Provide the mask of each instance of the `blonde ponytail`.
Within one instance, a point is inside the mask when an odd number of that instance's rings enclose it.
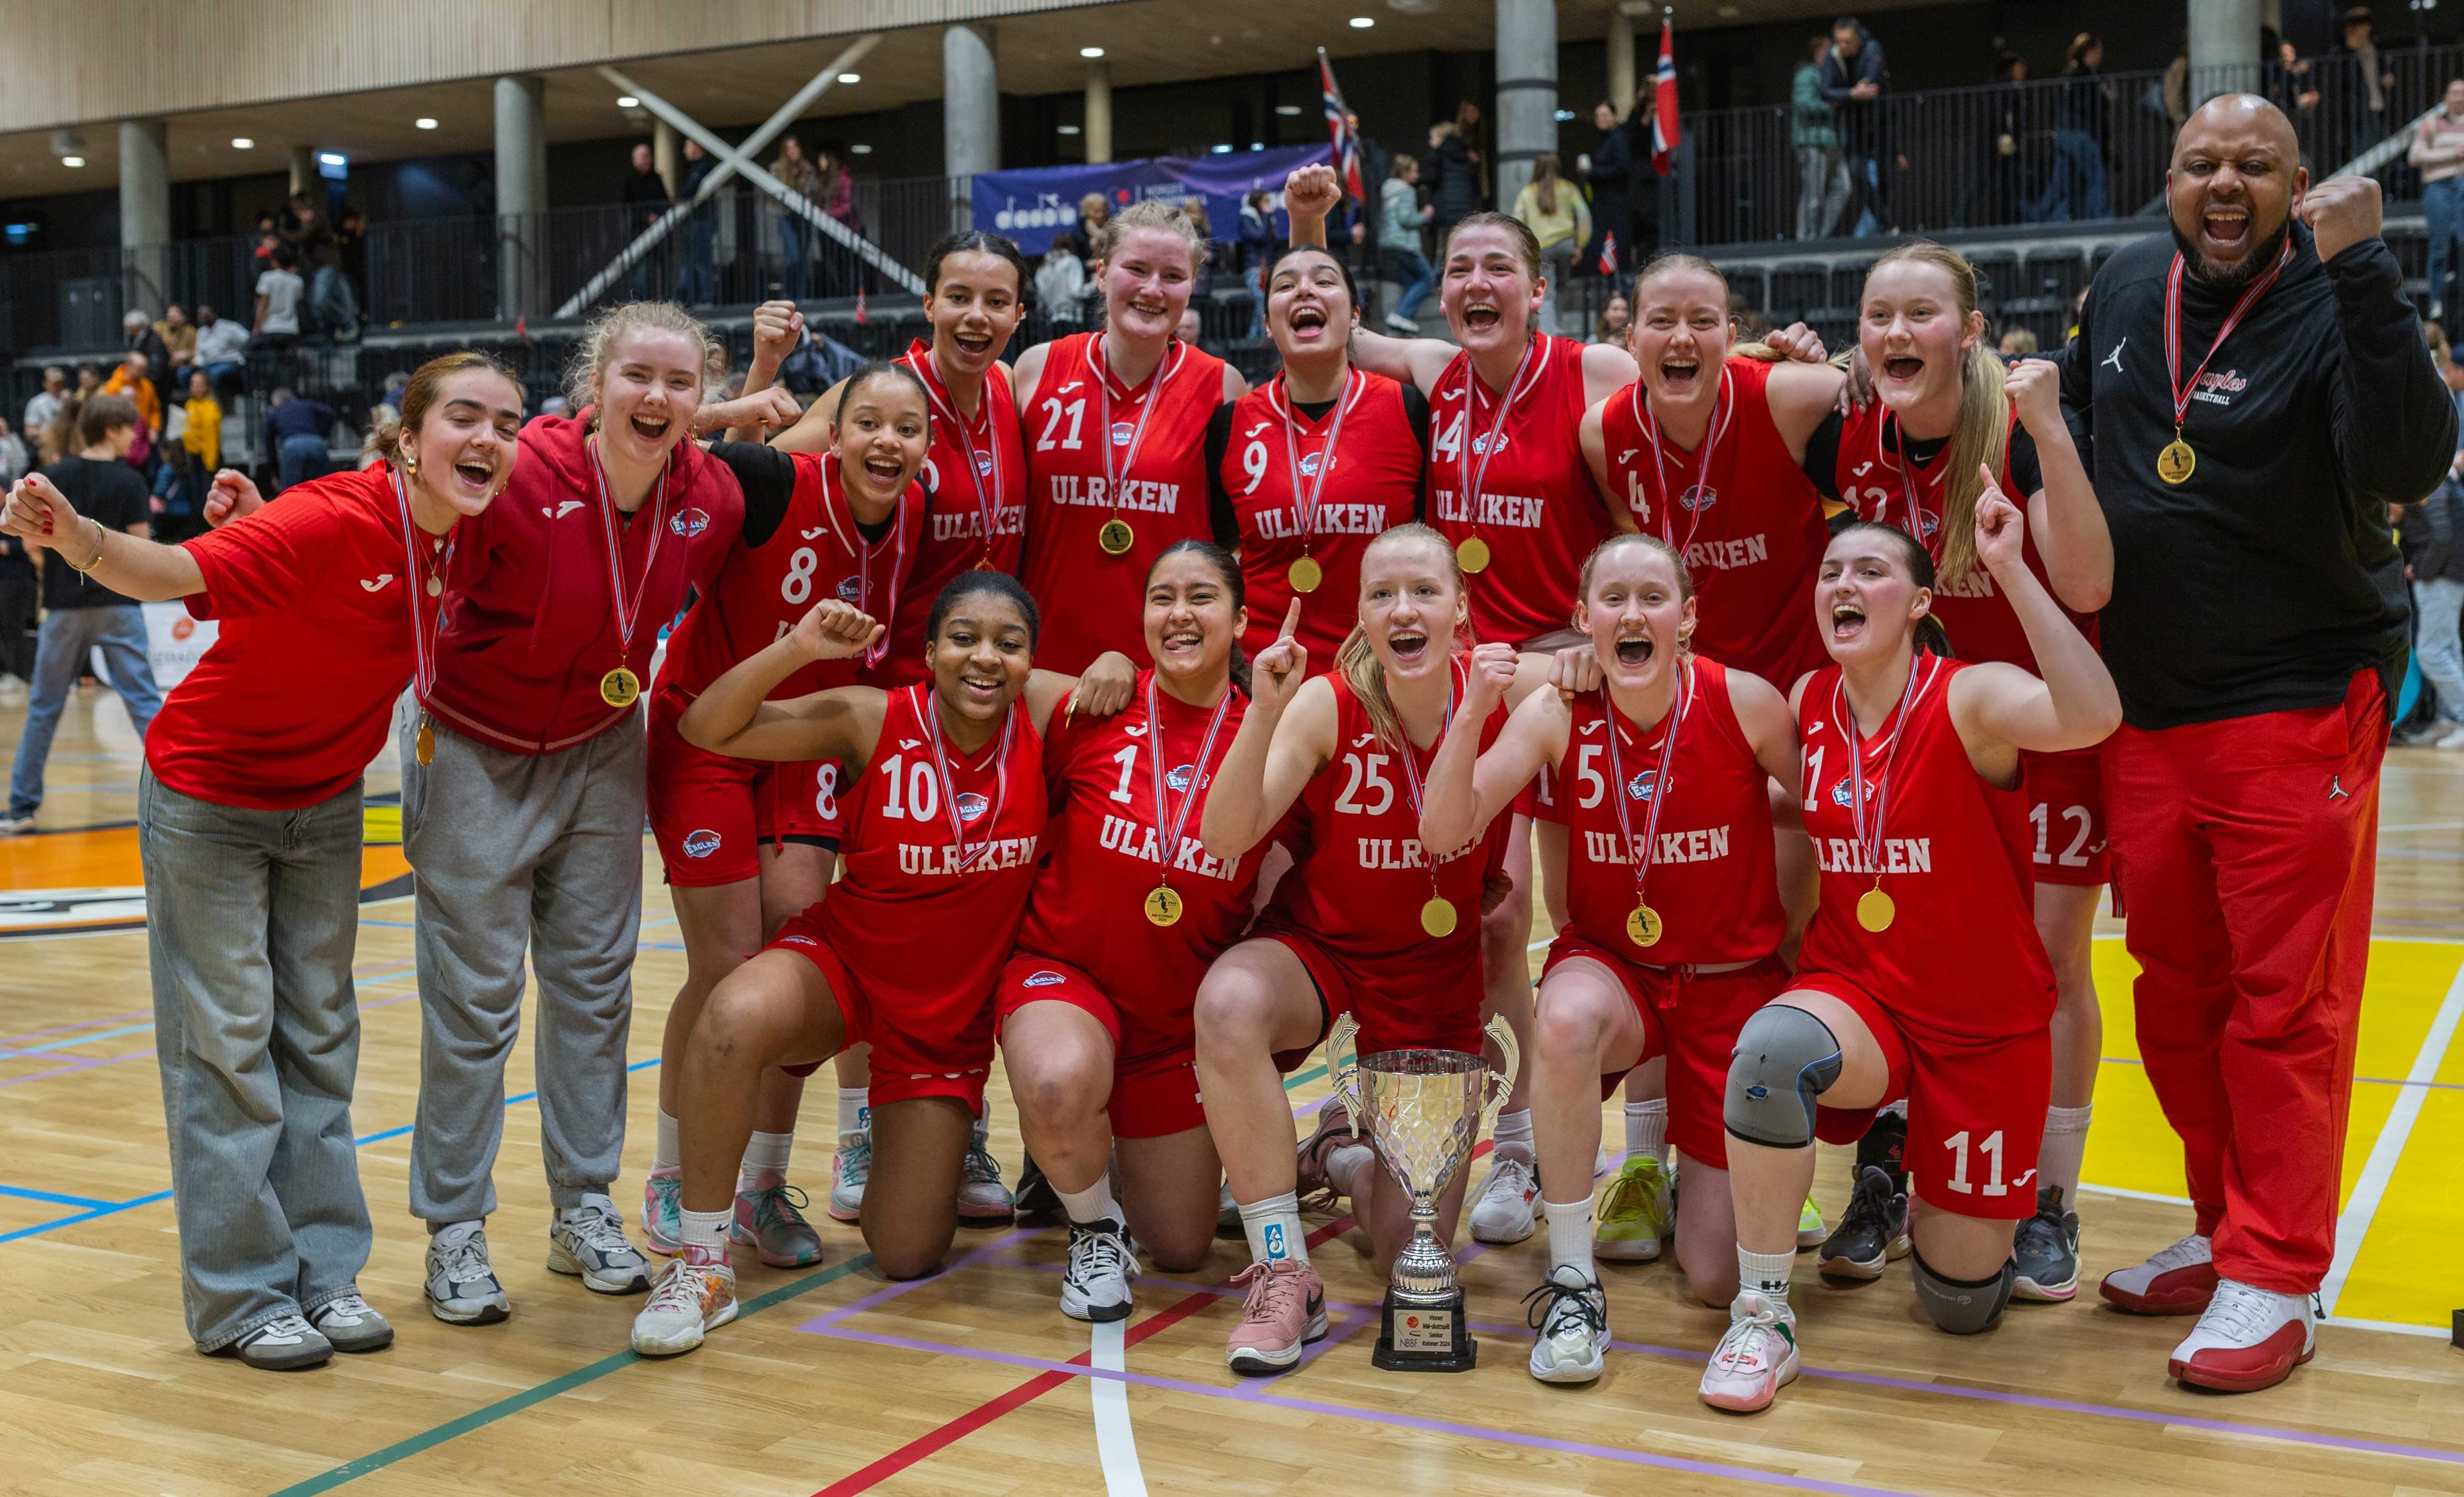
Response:
[[[1979,564],[1974,543],[1973,516],[1983,488],[1979,467],[2000,473],[2007,454],[2011,415],[2006,390],[2007,369],[1981,331],[1963,357],[1960,404],[1947,456],[1949,466],[1944,486],[1942,560],[1937,569],[1940,584],[1948,589],[1965,580]],[[1972,265],[1954,250],[1929,241],[1914,240],[1884,253],[1868,271],[1868,278],[1894,262],[1912,261],[1942,270],[1952,282],[1964,328],[1978,311],[1978,276]]]

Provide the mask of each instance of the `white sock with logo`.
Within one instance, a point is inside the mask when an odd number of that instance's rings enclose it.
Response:
[[[717,1211],[700,1212],[680,1208],[680,1244],[687,1248],[700,1248],[724,1255],[728,1235],[735,1217],[733,1205]]]
[[[1284,1259],[1306,1265],[1309,1260],[1300,1218],[1296,1193],[1288,1191],[1275,1197],[1239,1206],[1242,1222],[1254,1263]]]
[[[1737,1251],[1742,1292],[1758,1292],[1785,1307],[1788,1301],[1789,1283],[1796,1259],[1794,1250],[1774,1254],[1755,1254],[1739,1245]]]
[[[2086,1138],[2093,1111],[2092,1104],[2076,1108],[2049,1107],[2038,1156],[2041,1181],[2060,1188],[2062,1205],[2075,1210]]]
[[[863,1141],[869,1130],[869,1088],[853,1088],[842,1087],[837,1093],[837,1142],[843,1147]]]

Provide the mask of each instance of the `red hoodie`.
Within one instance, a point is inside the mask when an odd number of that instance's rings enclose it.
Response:
[[[448,585],[436,686],[427,704],[440,721],[495,747],[529,754],[555,752],[586,740],[621,721],[634,707],[611,708],[601,698],[600,679],[621,663],[629,666],[647,693],[659,631],[677,614],[692,588],[707,589],[742,527],[745,502],[734,473],[688,440],[674,449],[664,487],[630,516],[616,514],[626,591],[640,587],[641,598],[629,649],[620,649],[601,493],[585,439],[593,410],[569,417],[539,416],[522,429],[520,456],[506,489],[481,516],[462,522]]]

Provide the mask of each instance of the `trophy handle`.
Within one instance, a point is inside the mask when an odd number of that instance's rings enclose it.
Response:
[[[1485,1031],[1505,1058],[1502,1069],[1492,1068],[1485,1083],[1490,1090],[1483,1108],[1482,1132],[1492,1134],[1498,1117],[1516,1082],[1520,1067],[1519,1046],[1503,1014],[1492,1017]]]
[[[1358,1133],[1362,1113],[1365,1110],[1358,1080],[1358,1058],[1354,1042],[1359,1025],[1352,1014],[1346,1012],[1336,1018],[1325,1041],[1325,1048],[1333,1094],[1345,1109],[1353,1132]],[[1337,1060],[1348,1047],[1352,1052],[1350,1060]]]

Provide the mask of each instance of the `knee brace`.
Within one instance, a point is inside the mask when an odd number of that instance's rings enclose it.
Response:
[[[1742,1026],[1731,1061],[1723,1117],[1728,1132],[1749,1142],[1775,1148],[1803,1148],[1815,1143],[1815,1099],[1838,1080],[1842,1060],[1839,1045],[1831,1030],[1814,1014],[1792,1006],[1772,1005],[1756,1010]]]
[[[1913,1275],[1919,1301],[1937,1328],[1955,1334],[1976,1334],[1993,1327],[2011,1297],[2016,1274],[2015,1262],[2008,1258],[1994,1274],[1979,1281],[1966,1282],[1946,1278],[1931,1268],[1919,1252],[1912,1254]]]

